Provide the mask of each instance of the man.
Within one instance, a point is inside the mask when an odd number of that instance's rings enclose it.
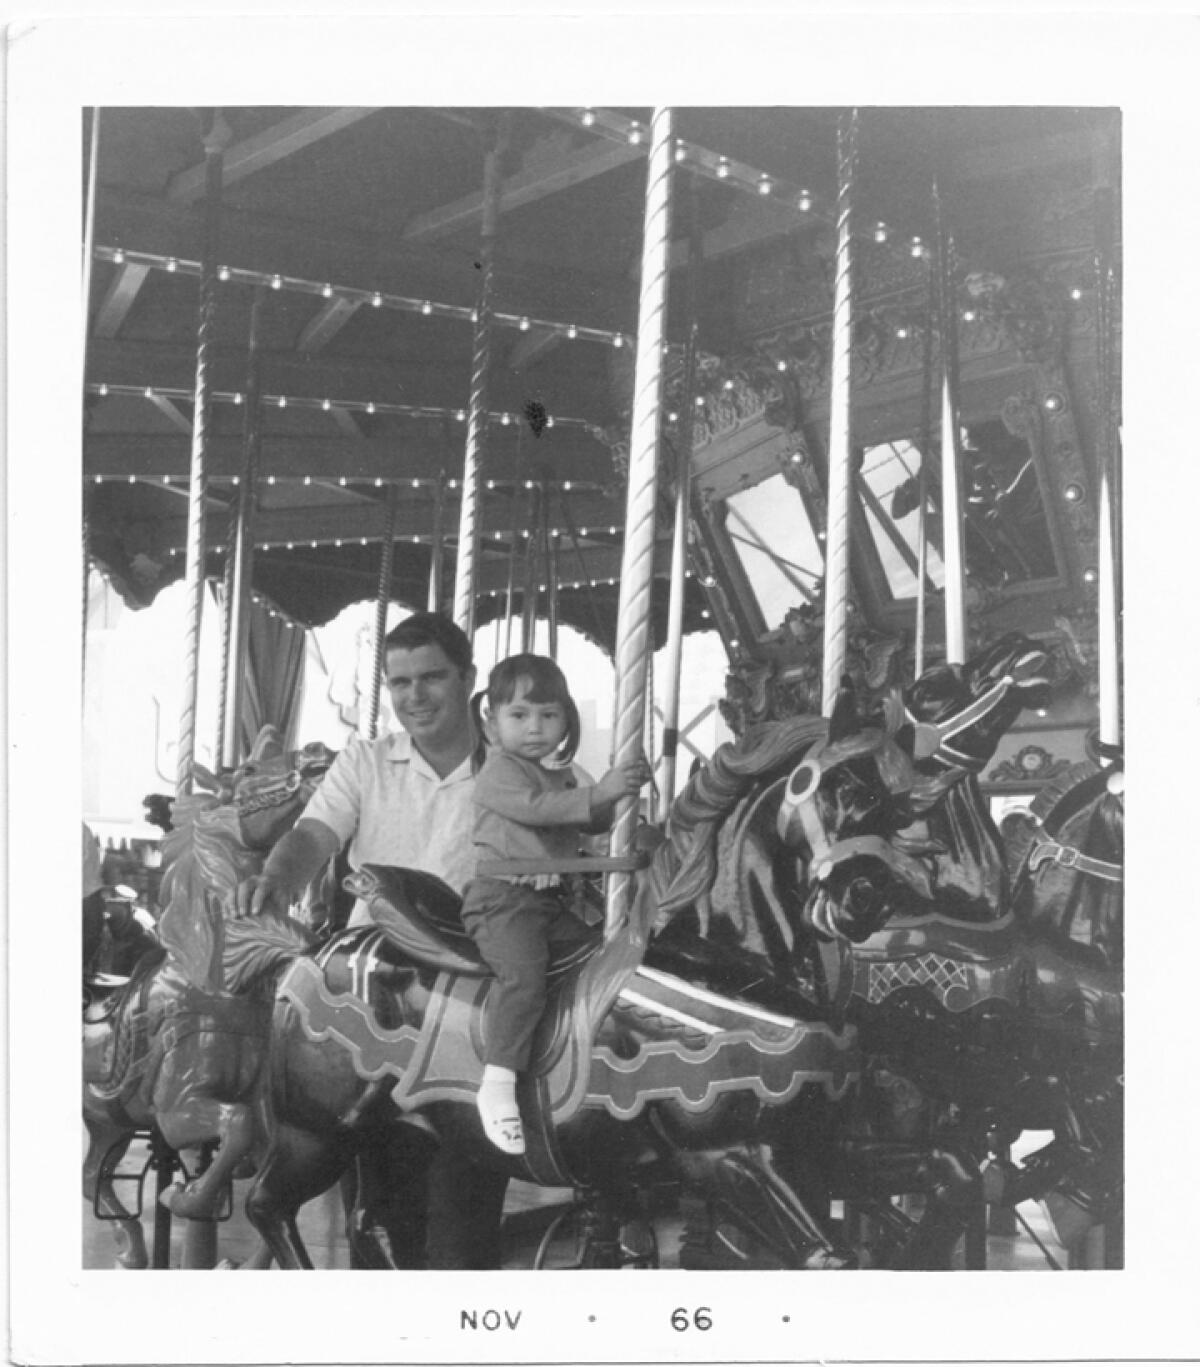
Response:
[[[416,868],[435,874],[460,893],[474,873],[472,756],[477,743],[468,707],[476,676],[469,639],[455,624],[439,614],[417,613],[395,627],[385,639],[385,679],[394,710],[405,731],[372,741],[353,740],[338,756],[292,830],[271,851],[260,874],[244,880],[237,893],[239,915],[257,914],[269,908],[284,911],[348,839],[351,866],[371,863]],[[499,1229],[506,1179],[442,1150],[433,1155],[431,1140],[416,1130],[394,1125],[370,1155],[372,1187],[386,1186],[395,1218],[382,1220],[389,1228],[392,1258],[397,1265],[481,1270],[500,1266]],[[367,907],[359,902],[350,916],[350,926],[371,922]]]

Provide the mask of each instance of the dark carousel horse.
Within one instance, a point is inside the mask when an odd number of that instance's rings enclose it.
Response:
[[[1022,929],[1033,977],[1029,999],[1031,1069],[1026,1088],[1034,1122],[1025,1127],[1052,1130],[1054,1139],[1019,1165],[997,1164],[991,1175],[995,1198],[1013,1204],[1032,1198],[1041,1200],[1074,1266],[1121,1267],[1123,1216],[1123,812],[1124,773],[1119,761],[1102,767],[1082,763],[1040,791],[1031,805],[1032,824],[1015,852],[1021,861],[1013,892],[1013,912]]]
[[[680,797],[669,835],[640,881],[628,922],[606,944],[586,944],[552,967],[551,999],[535,1040],[535,1065],[519,1087],[529,1149],[520,1159],[502,1155],[483,1136],[473,1100],[482,1071],[481,1033],[490,978],[457,920],[457,898],[430,876],[369,865],[352,880],[379,924],[348,931],[314,954],[300,956],[280,981],[270,1057],[270,1144],[247,1199],[247,1213],[282,1268],[312,1266],[295,1224],[298,1208],[333,1184],[369,1137],[388,1127],[416,1123],[477,1163],[536,1183],[622,1193],[647,1169],[668,1170],[689,1188],[716,1202],[771,1252],[775,1267],[853,1267],[813,1195],[821,1182],[805,1180],[832,1139],[836,1109],[854,1083],[858,1064],[853,1032],[841,1017],[849,986],[840,947],[821,947],[811,924],[844,926],[865,935],[909,880],[928,881],[915,856],[892,848],[891,832],[909,821],[923,789],[906,756],[882,729],[861,730],[848,702],[829,721],[805,718],[769,726],[720,751]]]
[[[227,782],[205,774],[212,792],[175,803],[175,827],[165,842],[159,932],[163,948],[141,959],[129,981],[85,1009],[83,1114],[90,1141],[83,1169],[84,1194],[100,1217],[115,1221],[121,1264],[133,1267],[147,1264],[141,1223],[123,1204],[113,1188],[117,1169],[135,1133],[153,1129],[174,1150],[217,1144],[212,1165],[193,1179],[170,1187],[160,1199],[173,1214],[196,1220],[213,1219],[230,1177],[250,1156],[260,1136],[255,1104],[269,1032],[275,979],[280,969],[311,944],[311,937],[293,921],[266,917],[252,938],[241,935],[237,921],[226,921],[226,906],[240,879],[259,869],[266,852],[297,817],[333,757],[320,743],[289,755],[282,752],[274,728],[264,728],[248,761]]]
[[[999,1114],[1017,1103],[1026,1075],[1030,974],[1024,932],[1013,912],[1004,846],[976,779],[1023,708],[1042,705],[1047,691],[1047,654],[1038,644],[1014,633],[1004,637],[962,666],[942,665],[927,672],[904,693],[906,724],[897,737],[913,754],[919,770],[944,785],[944,794],[923,819],[897,838],[924,841],[931,882],[928,895],[909,885],[884,923],[855,945],[850,1017],[857,1023],[867,1063],[856,1126],[867,1136],[888,1145],[901,1141],[956,1155],[972,1179],[959,1208],[971,1240],[968,1262],[983,1258],[982,1227],[970,1217],[983,1211],[977,1174]],[[906,1173],[903,1159],[876,1163],[873,1171],[848,1171],[844,1184],[861,1198],[855,1204],[873,1225],[874,1259],[893,1266],[907,1227],[890,1198],[916,1190],[924,1176],[924,1160]],[[947,1266],[957,1236],[948,1224],[946,1245],[925,1248],[926,1267]]]

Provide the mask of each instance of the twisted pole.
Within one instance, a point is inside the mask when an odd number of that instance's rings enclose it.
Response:
[[[485,159],[480,252],[481,278],[478,302],[474,320],[472,372],[464,460],[454,598],[454,621],[469,636],[473,636],[481,527],[482,469],[488,428],[488,390],[491,342],[491,317],[494,305],[494,250],[502,183],[501,161],[507,139],[507,115]]]
[[[675,492],[663,703],[663,737],[658,776],[657,819],[665,823],[675,796],[678,748],[684,611],[685,606],[692,454],[694,427],[693,415],[698,339],[699,288],[703,248],[703,239],[698,212],[697,181],[689,178],[689,248],[687,278],[689,329],[686,345],[680,410],[684,417],[678,439],[675,466]]]
[[[192,442],[189,481],[186,570],[186,627],[184,657],[184,698],[181,713],[176,776],[177,797],[189,795],[195,751],[201,629],[205,583],[207,475],[207,451],[212,426],[211,377],[217,295],[217,274],[220,231],[224,149],[230,138],[230,130],[218,113],[205,137],[205,207],[198,318]]]
[[[849,522],[851,499],[851,369],[853,338],[853,244],[851,226],[851,212],[858,153],[858,109],[852,109],[840,115],[837,136],[838,182],[836,209],[836,243],[830,393],[830,421],[824,602],[822,714],[831,716],[845,667],[849,585]]]
[[[393,482],[388,489],[386,527],[381,553],[373,633],[373,658],[372,681],[368,715],[367,738],[373,740],[378,734],[381,686],[386,664],[385,652],[386,623],[393,569],[395,532],[399,500],[398,486]]]
[[[226,767],[237,764],[241,748],[241,707],[249,637],[251,586],[253,578],[254,545],[253,524],[257,508],[258,467],[261,444],[260,374],[259,351],[261,319],[266,291],[260,284],[254,291],[251,307],[242,438],[243,462],[235,518],[226,565],[224,629],[218,724],[218,750]]]
[[[942,552],[944,568],[944,589],[946,664],[963,664],[966,658],[965,569],[962,520],[962,500],[959,467],[957,336],[953,291],[953,240],[946,228],[940,191],[936,179],[933,188],[935,229],[935,267],[938,283],[938,309],[942,356],[941,415]]]
[[[643,246],[625,525],[615,649],[617,683],[614,734],[614,763],[635,761],[642,750],[649,652],[652,648],[650,615],[655,535],[655,501],[661,411],[662,357],[668,289],[673,116],[670,108],[657,108],[651,119],[643,239]],[[611,871],[607,879],[605,933],[610,939],[628,918],[632,890],[632,874]],[[614,856],[632,855],[638,812],[638,798],[629,796],[617,804],[610,847]]]
[[[1115,356],[1115,322],[1118,303],[1114,242],[1115,207],[1111,180],[1113,155],[1106,137],[1096,199],[1097,350],[1100,484],[1098,514],[1098,646],[1099,742],[1110,751],[1119,751],[1122,739],[1121,710],[1121,544],[1119,532],[1120,485],[1120,388]]]
[[[441,606],[444,548],[444,534],[446,489],[444,477],[439,477],[435,493],[434,516],[431,551],[430,573],[427,602],[427,609],[431,612],[438,612]]]

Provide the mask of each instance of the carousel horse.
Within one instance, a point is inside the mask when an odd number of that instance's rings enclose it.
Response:
[[[1041,790],[1031,804],[1031,820],[1016,851],[1020,864],[1013,891],[1012,910],[1022,928],[1033,976],[1029,997],[1032,1066],[1026,1088],[1034,1122],[1025,1127],[1052,1130],[1054,1139],[1017,1166],[1001,1161],[990,1175],[993,1199],[1009,1204],[1039,1198],[1074,1266],[1120,1266],[1123,1178],[1123,770],[1118,760],[1099,768],[1090,762],[1079,765]],[[1099,1230],[1104,1236],[1102,1249],[1094,1248]]]
[[[375,919],[296,959],[279,981],[266,1095],[271,1140],[247,1198],[247,1214],[282,1268],[312,1266],[295,1224],[299,1207],[331,1186],[371,1135],[386,1127],[413,1123],[482,1164],[535,1183],[619,1192],[652,1166],[714,1201],[771,1251],[776,1267],[853,1267],[819,1207],[819,1180],[807,1181],[835,1129],[828,1117],[852,1087],[857,1068],[854,1034],[842,1017],[849,987],[843,940],[819,940],[816,926],[865,936],[911,879],[928,891],[928,875],[914,852],[894,849],[889,836],[911,820],[926,787],[886,730],[861,726],[846,695],[829,721],[807,717],[766,726],[719,751],[676,803],[668,835],[640,880],[626,920],[606,941],[585,943],[551,965],[551,998],[535,1037],[533,1067],[518,1085],[528,1144],[522,1157],[508,1157],[486,1141],[475,1104],[490,975],[460,923],[455,894],[429,875],[368,865],[350,880]]]
[[[884,1143],[907,1142],[957,1154],[965,1170],[978,1170],[997,1111],[1015,1103],[1023,1075],[1030,977],[1024,934],[1013,913],[1004,847],[976,777],[992,757],[1000,739],[1024,708],[1043,705],[1047,691],[1047,654],[1037,643],[1014,633],[1000,639],[963,665],[941,665],[924,673],[904,694],[905,724],[897,737],[913,756],[918,769],[945,786],[941,800],[897,840],[917,839],[929,846],[930,894],[909,885],[881,927],[855,944],[850,1016],[857,1025],[867,1060],[857,1122],[863,1134]],[[869,1218],[882,1217],[875,1256],[888,1266],[897,1252],[891,1240],[906,1227],[891,1208],[891,1197],[914,1190],[924,1179],[925,1159],[908,1173],[903,1162],[890,1160],[872,1172],[847,1173],[846,1186],[874,1192],[861,1206]],[[929,1266],[947,1265],[954,1231],[946,1225],[947,1245],[925,1250]],[[976,1237],[968,1256],[982,1258],[982,1239]]]
[[[248,760],[226,781],[200,770],[199,777],[210,791],[175,803],[174,829],[163,843],[165,871],[160,888],[160,950],[143,958],[128,981],[89,1004],[84,1015],[84,1119],[90,1142],[83,1169],[84,1193],[101,1217],[116,1221],[122,1266],[145,1266],[145,1247],[140,1224],[114,1193],[115,1172],[136,1132],[154,1127],[174,1150],[216,1143],[215,1159],[197,1178],[172,1186],[161,1198],[171,1213],[191,1219],[212,1219],[231,1175],[249,1156],[259,1135],[254,1103],[270,1027],[274,980],[280,969],[312,941],[294,922],[266,917],[251,941],[238,934],[238,922],[225,920],[225,908],[239,880],[260,867],[266,852],[297,817],[334,756],[321,744],[284,754],[273,727],[262,731]]]

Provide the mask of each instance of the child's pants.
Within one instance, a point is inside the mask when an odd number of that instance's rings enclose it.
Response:
[[[463,923],[497,977],[487,996],[483,1026],[485,1062],[520,1072],[528,1069],[533,1035],[546,1001],[546,976],[551,944],[572,944],[591,937],[586,926],[566,908],[560,889],[540,890],[494,878],[476,878],[465,890],[462,914]]]

